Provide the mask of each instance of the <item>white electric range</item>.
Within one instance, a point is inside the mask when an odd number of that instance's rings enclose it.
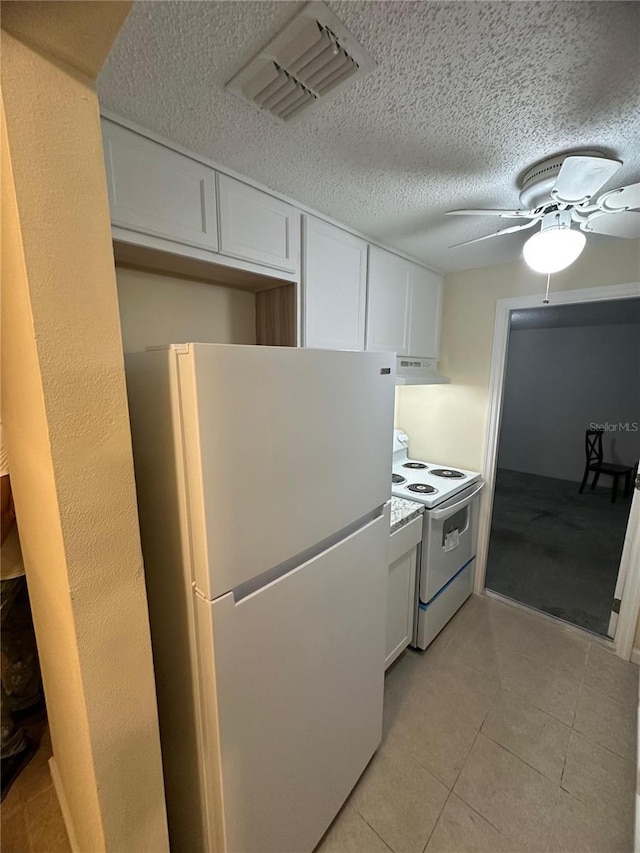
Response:
[[[401,430],[394,430],[393,451],[392,496],[413,500],[422,503],[429,509],[437,506],[464,489],[480,480],[480,473],[458,468],[450,468],[409,458],[408,451],[409,437]]]
[[[479,473],[458,468],[452,468],[410,458],[408,453],[409,437],[401,430],[395,430],[393,446],[392,495],[421,503],[425,506],[419,575],[416,585],[416,601],[413,642],[414,647],[425,649],[433,640],[473,591],[475,565],[479,495],[484,486]]]

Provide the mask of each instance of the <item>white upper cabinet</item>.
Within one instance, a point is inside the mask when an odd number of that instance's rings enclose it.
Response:
[[[390,351],[408,355],[411,297],[411,271],[409,262],[393,254],[372,245],[369,250],[369,274],[368,279],[369,289],[367,323],[366,349],[376,351]]]
[[[220,249],[222,253],[245,260],[292,272],[297,271],[299,263],[300,223],[300,213],[291,205],[235,179],[219,173],[218,180],[220,223]]]
[[[438,358],[442,284],[442,277],[414,263],[375,246],[371,246],[369,254],[369,287],[366,348],[370,350],[395,351],[399,355],[434,358]]]
[[[434,358],[438,359],[440,332],[442,292],[443,283],[442,276],[415,264],[411,264],[410,282],[411,300],[409,327],[409,346],[408,355]]]
[[[367,245],[365,241],[335,226],[310,216],[305,216],[304,233],[303,314],[303,342],[306,347],[319,348],[363,350],[365,345]]]
[[[199,162],[103,118],[102,125],[106,171],[112,224],[118,227],[210,251],[218,250],[215,184],[215,170]]]

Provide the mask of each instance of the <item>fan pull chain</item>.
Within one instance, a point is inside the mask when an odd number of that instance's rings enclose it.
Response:
[[[551,273],[549,273],[547,277],[547,281],[546,288],[545,297],[543,300],[543,304],[549,304],[549,287],[550,283]]]

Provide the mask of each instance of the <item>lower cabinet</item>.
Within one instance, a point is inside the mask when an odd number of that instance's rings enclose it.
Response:
[[[388,593],[385,658],[385,670],[412,641],[416,601],[416,579],[422,534],[423,519],[422,514],[415,519],[392,534],[390,538]]]

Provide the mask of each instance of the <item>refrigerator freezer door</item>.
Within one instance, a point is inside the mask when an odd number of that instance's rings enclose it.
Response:
[[[363,518],[389,500],[394,390],[394,358],[388,354],[265,347],[192,344],[178,357],[195,586],[210,600],[292,559]]]
[[[226,851],[237,853],[310,853],[326,831],[381,740],[389,515],[386,507],[384,514],[341,542],[267,586],[236,602],[231,592],[212,603],[196,598],[200,666],[209,676],[202,684],[203,719],[211,731],[205,734],[205,742],[214,742],[219,731],[220,766],[212,762],[209,768],[211,789],[221,791],[222,802],[213,804],[212,815],[223,814]],[[210,679],[215,671],[217,709]]]

